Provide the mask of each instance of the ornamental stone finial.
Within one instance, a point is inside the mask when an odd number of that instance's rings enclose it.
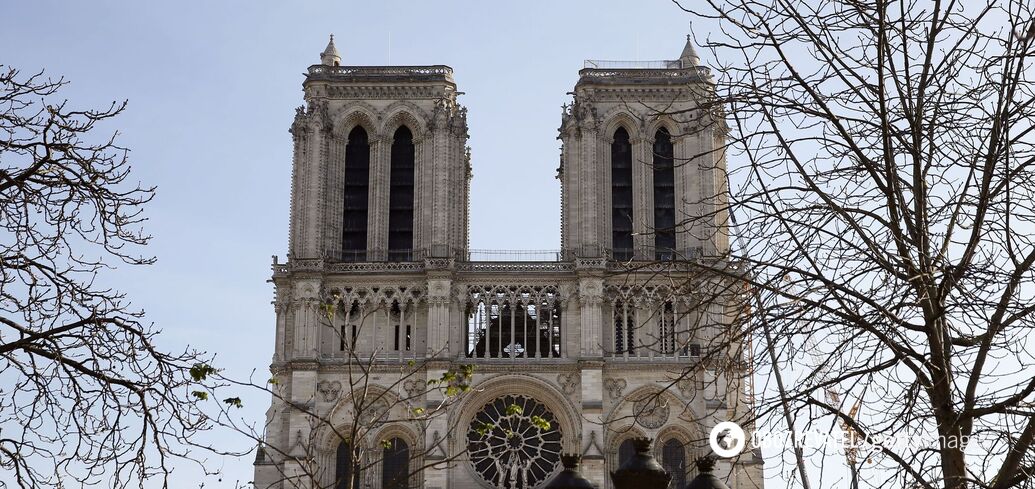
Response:
[[[596,489],[596,486],[582,476],[578,470],[581,457],[577,454],[561,454],[561,458],[563,470],[547,483],[544,489]]]
[[[330,39],[328,44],[324,51],[320,54],[321,64],[328,66],[339,66],[341,63],[341,58],[339,53],[334,44],[334,35],[330,33]]]
[[[616,471],[612,472],[611,476],[615,489],[667,489],[672,478],[671,474],[667,473],[650,453],[651,444],[653,440],[648,438],[634,438],[632,440],[635,450],[635,454],[623,463]]]
[[[685,44],[679,59],[681,68],[688,68],[695,67],[700,65],[700,59],[693,44],[693,40],[692,29],[687,35]]]
[[[710,456],[704,456],[695,461],[699,474],[687,484],[686,489],[729,489],[725,483],[712,474],[716,460]]]

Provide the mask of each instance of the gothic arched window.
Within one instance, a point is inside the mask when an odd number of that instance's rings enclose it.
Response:
[[[350,475],[353,481],[352,488],[359,489],[359,472],[352,473],[352,451],[349,443],[343,440],[338,446],[336,454],[335,489],[346,489]]]
[[[664,127],[657,131],[653,147],[654,217],[655,249],[655,260],[670,260],[674,258],[674,250],[676,245],[675,234],[675,196],[673,154],[673,146],[670,134]]]
[[[357,126],[349,133],[345,154],[345,173],[343,219],[342,234],[342,261],[366,261],[369,175],[370,153],[367,132],[361,127]]]
[[[662,445],[662,466],[672,477],[670,487],[678,488],[682,488],[686,486],[686,477],[687,473],[686,466],[686,454],[682,443],[675,438],[671,438]]]
[[[628,132],[623,128],[619,127],[614,134],[611,149],[611,187],[612,209],[612,257],[617,260],[628,260],[632,258],[633,252],[633,240],[632,173],[632,149]]]
[[[631,438],[625,440],[619,445],[616,469],[621,467],[621,465],[634,456],[636,452],[635,446],[633,441]]]
[[[388,261],[412,261],[414,211],[414,174],[415,152],[412,133],[406,126],[401,126],[395,133],[391,150],[388,233]]]
[[[382,482],[381,489],[407,489],[410,473],[409,465],[410,453],[408,444],[403,440],[399,438],[392,438],[385,446],[383,450],[382,465]]]
[[[635,354],[635,309],[628,302],[618,301],[614,302],[613,307],[614,339],[614,353],[618,354],[624,353]]]

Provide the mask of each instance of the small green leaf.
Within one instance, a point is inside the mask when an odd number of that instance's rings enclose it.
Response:
[[[323,303],[322,306],[324,313],[330,322],[335,317],[336,307],[334,303]]]
[[[551,426],[550,422],[539,416],[531,416],[530,421],[534,426],[543,431],[551,430]]]
[[[192,378],[195,382],[199,382],[206,379],[210,375],[216,373],[218,370],[207,364],[201,363],[195,365],[191,367],[189,371]]]
[[[506,415],[509,416],[518,415],[522,414],[522,408],[516,404],[512,404],[506,407]]]
[[[195,398],[203,401],[208,399],[208,393],[203,391],[194,391],[190,394]]]
[[[491,430],[495,428],[494,424],[482,422],[478,422],[479,426],[474,430],[482,437],[486,436]]]
[[[229,406],[239,408],[243,407],[242,400],[238,397],[234,397],[230,398],[227,398],[222,401]]]

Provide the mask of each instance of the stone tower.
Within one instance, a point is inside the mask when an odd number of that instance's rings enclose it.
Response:
[[[619,260],[649,260],[721,255],[728,248],[722,204],[725,200],[724,125],[714,117],[713,101],[714,85],[708,68],[700,66],[690,35],[678,60],[630,63],[588,60],[575,87],[573,103],[563,112],[559,138],[563,141],[562,166],[562,247],[579,257],[604,256]]]
[[[299,108],[290,130],[294,143],[289,254],[286,264],[274,259],[276,347],[271,369],[276,393],[267,414],[265,441],[255,460],[256,488],[330,488],[397,489],[536,488],[560,470],[561,452],[582,454],[583,474],[604,489],[612,487],[606,474],[631,454],[633,437],[654,437],[658,456],[680,484],[692,477],[692,459],[706,452],[709,427],[747,412],[743,384],[711,366],[711,343],[733,312],[720,302],[702,300],[715,282],[692,274],[680,259],[714,257],[726,248],[721,208],[723,185],[722,132],[703,105],[714,85],[688,42],[679,60],[627,65],[588,61],[575,88],[574,102],[562,113],[562,244],[554,255],[510,252],[507,260],[468,248],[468,193],[471,170],[465,108],[459,105],[452,69],[446,66],[344,66],[332,40],[303,81],[306,105]],[[751,452],[721,464],[718,471],[737,489],[761,488],[760,460]],[[474,365],[470,392],[453,398],[427,386],[462,365]],[[445,404],[443,415],[421,419],[419,414]],[[364,468],[357,474],[349,469],[357,459]]]

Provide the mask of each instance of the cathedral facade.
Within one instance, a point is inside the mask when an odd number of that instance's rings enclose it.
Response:
[[[344,66],[332,39],[317,65],[310,66],[304,82],[305,106],[299,108],[290,129],[294,144],[288,260],[274,260],[276,346],[271,368],[273,397],[254,471],[257,488],[471,489],[540,487],[559,470],[561,453],[581,454],[583,475],[604,489],[612,487],[608,474],[632,453],[632,438],[652,437],[656,456],[673,475],[673,489],[682,489],[694,472],[692,460],[708,453],[708,433],[713,425],[748,412],[748,385],[705,361],[732,312],[711,292],[717,281],[694,272],[687,263],[724,256],[728,246],[722,207],[725,192],[724,125],[703,103],[714,91],[713,75],[701,65],[689,38],[678,60],[634,64],[587,62],[560,119],[561,250],[549,256],[483,254],[468,248],[468,214],[472,161],[467,142],[466,108],[459,104],[452,69],[446,66]],[[761,488],[761,460],[749,451],[737,459],[720,461],[716,473],[737,489]]]

